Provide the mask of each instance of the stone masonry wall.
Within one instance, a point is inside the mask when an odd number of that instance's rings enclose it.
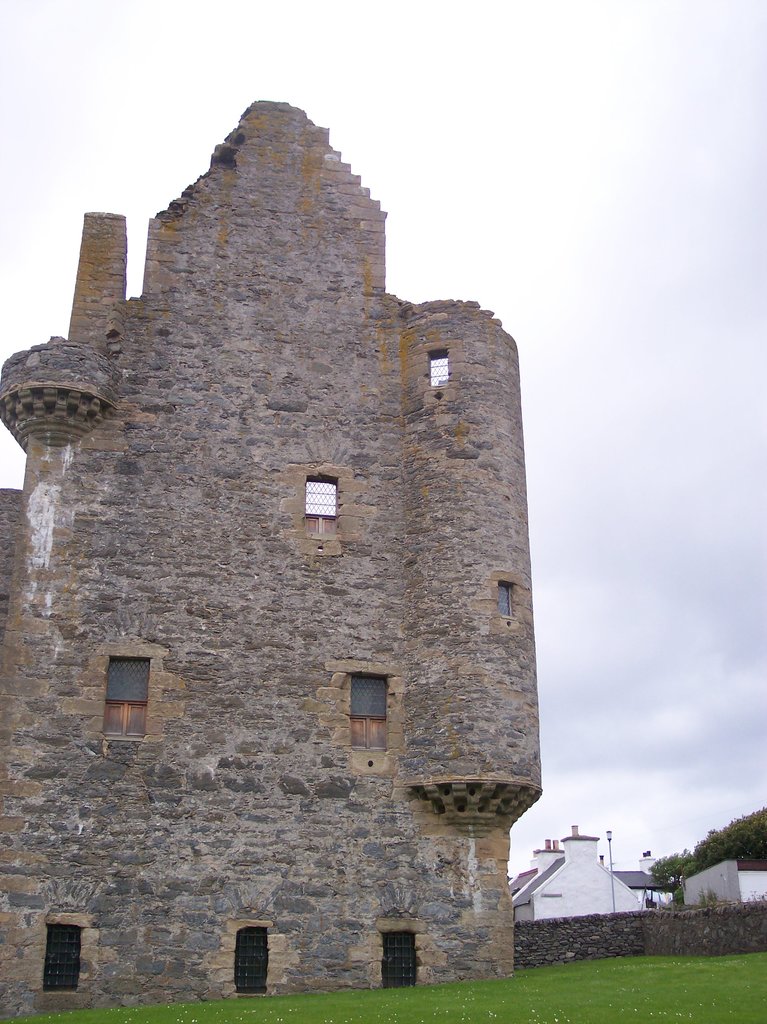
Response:
[[[645,954],[650,955],[719,955],[767,951],[767,901],[758,901],[681,911],[666,911],[649,915],[645,925]]]
[[[530,968],[581,960],[603,959],[607,957],[641,955],[645,952],[644,946],[643,911],[612,915],[591,915],[569,918],[557,918],[534,921],[516,921],[514,930],[515,968]]]
[[[0,645],[4,634],[9,602],[16,539],[22,506],[22,495],[20,491],[12,489],[0,489]]]
[[[253,926],[269,930],[268,993],[381,985],[382,934],[400,929],[415,934],[419,983],[508,975],[513,967],[512,910],[506,882],[508,827],[541,790],[518,367],[514,343],[491,315],[468,303],[406,304],[384,292],[384,213],[304,114],[284,104],[255,104],[212,158],[211,169],[151,223],[143,295],[106,311],[95,295],[100,267],[110,303],[125,267],[123,224],[88,215],[73,313],[77,346],[94,345],[95,368],[108,359],[114,390],[96,418],[61,415],[56,432],[45,424],[57,411],[40,398],[26,433],[28,465],[5,647],[3,747],[0,1001],[4,1013],[234,996],[233,960],[237,929]],[[104,735],[105,686],[110,657],[150,659],[146,736],[118,739]],[[387,693],[386,750],[351,748],[349,693],[352,674],[383,676]],[[77,991],[44,991],[41,978],[47,925],[59,921],[83,928],[82,972]],[[304,520],[304,484],[314,477],[338,483],[335,533],[312,535]],[[438,400],[428,378],[428,346],[449,349],[452,373]],[[22,412],[17,358],[0,386],[12,430]],[[516,588],[511,614],[498,612],[498,580]],[[95,369],[74,390],[100,395]]]
[[[710,908],[679,911],[665,910],[516,922],[514,932],[515,968],[529,968],[580,960],[603,959],[608,957],[641,955],[712,956],[767,951],[767,903],[761,901]]]

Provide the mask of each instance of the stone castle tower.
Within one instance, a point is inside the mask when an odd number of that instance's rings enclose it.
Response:
[[[213,156],[210,170],[151,222],[142,298],[125,300],[126,235],[122,216],[86,214],[69,335],[9,358],[0,382],[0,416],[28,455],[24,490],[0,492],[0,628],[4,627],[2,682],[0,1004],[5,1015],[52,1009],[505,976],[513,968],[512,909],[506,878],[509,827],[540,794],[536,687],[519,377],[515,343],[491,314],[467,302],[403,303],[384,289],[384,214],[305,114],[285,104],[255,103]]]

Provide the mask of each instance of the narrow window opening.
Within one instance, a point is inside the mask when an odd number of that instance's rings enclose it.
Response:
[[[236,937],[234,977],[236,991],[246,993],[265,993],[268,967],[268,942],[267,929],[263,927],[248,927],[238,930]]]
[[[150,659],[138,658],[110,658],[108,670],[104,724],[104,734],[112,736],[143,737],[146,732],[146,712],[147,706]]]
[[[499,582],[498,587],[498,610],[501,615],[507,617],[512,617],[514,613],[513,590],[513,584],[506,582]]]
[[[386,679],[381,677],[363,676],[354,675],[351,680],[350,715],[351,737],[352,747],[367,749],[386,749],[386,721],[387,687]]]
[[[415,934],[408,932],[390,932],[382,934],[383,944],[382,973],[382,984],[384,988],[413,986],[416,982],[416,959]]]
[[[305,507],[305,520],[308,533],[319,535],[332,535],[336,534],[338,485],[336,480],[317,478],[309,478],[306,482]]]
[[[47,930],[43,985],[44,990],[77,990],[80,972],[81,928],[73,925],[49,924]]]
[[[430,383],[432,387],[439,387],[447,383],[449,379],[449,359],[447,350],[431,352],[429,357],[430,377]]]

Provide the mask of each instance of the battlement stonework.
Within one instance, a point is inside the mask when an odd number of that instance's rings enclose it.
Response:
[[[515,343],[492,315],[469,302],[406,303],[384,292],[384,213],[304,113],[285,104],[255,103],[213,155],[210,170],[151,222],[142,297],[125,301],[125,220],[112,214],[86,214],[69,335],[8,359],[0,383],[0,417],[28,454],[24,491],[0,493],[0,620],[4,619],[0,774],[0,1008],[4,1016],[70,1008],[506,976],[513,962],[512,909],[506,882],[509,827],[540,794],[536,684],[519,377]]]

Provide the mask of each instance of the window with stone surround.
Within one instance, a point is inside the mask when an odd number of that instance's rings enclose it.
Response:
[[[382,932],[383,953],[382,960],[382,984],[384,988],[393,987],[405,987],[415,985],[417,968],[415,934],[411,932],[401,931]]]
[[[266,927],[246,927],[238,930],[236,936],[234,978],[236,991],[243,993],[266,993],[266,988],[269,954],[268,947],[268,933]]]
[[[353,748],[386,750],[387,684],[386,677],[351,675],[350,710],[351,744]]]
[[[449,358],[447,350],[432,351],[429,356],[430,383],[432,387],[440,387],[447,383],[449,379]]]
[[[106,697],[103,732],[106,736],[136,738],[143,737],[146,732],[146,718],[150,662],[149,658],[136,658],[110,657],[108,667]]]
[[[48,924],[47,929],[43,981],[43,990],[75,990],[78,986],[80,971],[81,933],[82,929],[78,926],[66,924]]]
[[[514,586],[511,582],[499,581],[498,586],[498,612],[503,616],[508,617],[512,617],[514,613],[514,596],[513,594]]]
[[[332,478],[307,478],[305,494],[305,521],[307,532],[314,535],[335,535],[337,518],[338,480]]]

